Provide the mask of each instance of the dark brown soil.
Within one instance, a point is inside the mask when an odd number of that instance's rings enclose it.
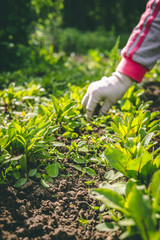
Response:
[[[61,177],[57,178],[52,186],[47,189],[40,185],[30,180],[20,189],[16,189],[10,186],[11,187],[0,186],[0,239],[19,239],[17,240],[26,239],[45,239],[64,240],[62,239],[71,240],[79,240],[86,239],[90,240],[117,239],[115,235],[99,232],[95,228],[99,221],[99,211],[93,210],[93,206],[97,205],[95,201],[89,195],[87,185],[83,182],[90,180],[87,176],[84,175],[80,177],[77,174],[65,179]],[[86,219],[87,223],[83,225],[79,220]]]
[[[88,186],[85,182],[91,180],[90,176],[84,175],[79,176],[78,172],[73,169],[70,164],[67,167],[67,171],[73,174],[69,177],[58,176],[50,188],[46,189],[39,184],[30,180],[24,186],[19,189],[9,186],[0,185],[0,239],[13,240],[47,239],[60,240],[114,240],[118,239],[119,234],[101,232],[97,231],[96,226],[99,222],[99,211],[92,208],[98,205],[96,201],[90,197]],[[146,88],[145,100],[153,99],[153,103],[150,109],[152,111],[160,111],[160,83],[149,83]],[[97,167],[98,176],[96,178],[95,185],[91,185],[91,187],[97,187],[99,183],[103,180],[104,170]],[[110,219],[105,216],[105,221],[110,221]],[[160,140],[157,136],[157,141]],[[83,219],[88,221],[83,222]]]
[[[148,82],[143,86],[145,89],[144,100],[147,101],[151,101],[149,100],[153,101],[152,105],[150,106],[150,110],[153,111],[160,111],[160,103],[159,105],[160,101],[160,82]]]

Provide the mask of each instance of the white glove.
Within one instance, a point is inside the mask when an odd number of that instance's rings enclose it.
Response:
[[[82,104],[83,106],[86,110],[87,115],[87,119],[90,120],[92,116],[93,116],[98,103],[103,100],[104,101],[100,109],[99,114],[102,115],[106,114],[107,112],[113,104],[115,104],[118,100],[122,98],[124,94],[127,90],[132,84],[133,80],[127,76],[119,72],[114,72],[111,77],[108,78],[104,76],[101,80],[94,82],[90,84],[85,95],[82,100]]]

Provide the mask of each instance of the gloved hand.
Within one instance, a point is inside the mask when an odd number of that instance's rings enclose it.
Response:
[[[119,72],[114,72],[111,77],[108,78],[104,76],[101,80],[94,82],[90,84],[85,95],[82,100],[82,104],[83,106],[86,110],[87,116],[87,120],[90,120],[93,115],[94,115],[97,105],[100,101],[104,101],[100,109],[99,114],[99,115],[103,115],[107,113],[107,112],[113,104],[115,104],[118,100],[122,98],[124,94],[127,90],[132,84],[133,80],[127,76]]]

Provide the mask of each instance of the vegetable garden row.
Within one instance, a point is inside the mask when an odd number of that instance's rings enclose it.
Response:
[[[20,231],[21,228],[12,222],[13,216],[11,221],[13,226],[8,230],[2,216],[7,215],[1,195],[0,232],[1,239],[10,239],[6,232],[7,231],[13,234],[13,239],[42,239],[46,233],[48,239],[94,239],[133,239],[156,240],[160,239],[160,151],[158,139],[160,122],[159,117],[159,111],[150,111],[151,101],[143,101],[144,89],[140,86],[135,85],[129,89],[121,101],[114,105],[106,116],[96,116],[89,124],[86,120],[85,113],[82,108],[81,101],[87,86],[76,86],[76,82],[67,86],[68,90],[63,93],[63,86],[58,96],[58,86],[55,94],[47,90],[51,83],[45,85],[45,79],[39,84],[35,81],[23,84],[16,84],[12,83],[6,88],[0,91],[0,184],[1,194],[5,192],[10,186],[18,194],[25,190],[25,186],[29,185],[41,187],[40,191],[44,192],[39,205],[48,197],[51,202],[60,199],[58,195],[61,191],[63,204],[74,208],[74,205],[64,200],[67,195],[67,181],[69,186],[73,173],[77,187],[79,181],[86,186],[87,191],[84,196],[78,197],[85,199],[78,208],[77,217],[73,219],[75,230],[74,234],[64,235],[66,223],[61,224],[61,233],[55,233],[58,226],[55,222],[46,230],[42,227],[44,233],[38,233],[39,225],[35,227],[32,235],[28,235],[30,223],[25,227],[25,231]],[[96,68],[101,72],[100,66],[102,58],[95,52],[91,52],[92,60],[85,59],[83,63],[76,65],[80,72],[84,72],[84,67],[88,74],[95,74],[92,70]],[[86,226],[92,223],[90,216],[80,213],[81,209],[85,209],[84,204],[88,204],[89,212],[96,212],[98,219],[95,226],[97,230],[93,231]],[[113,53],[109,60],[101,65],[110,73],[117,58]],[[158,75],[158,65],[148,77],[148,81]],[[57,180],[62,188],[52,195],[51,190],[57,185]],[[65,63],[68,69],[75,64],[74,60],[68,59]],[[66,210],[60,208],[58,213],[60,217]],[[57,207],[53,206],[48,215],[55,211]],[[22,214],[25,224],[29,217]],[[44,219],[35,220],[44,224]],[[87,202],[88,196],[94,202]],[[77,230],[83,229],[80,236]],[[31,217],[37,218],[37,213]],[[59,84],[58,80],[53,84]],[[100,170],[103,170],[100,178]],[[23,213],[27,210],[21,209]],[[96,236],[97,232],[102,234]],[[23,206],[27,205],[23,201]]]

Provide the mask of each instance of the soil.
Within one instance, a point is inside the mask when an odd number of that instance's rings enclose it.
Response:
[[[160,82],[148,82],[143,86],[145,89],[145,93],[143,97],[145,102],[148,101],[152,101],[152,103],[150,107],[149,108],[150,111],[152,112],[159,111],[160,113]],[[156,148],[160,147],[160,135],[159,135],[154,138],[155,143],[156,142],[158,143],[155,145],[155,149]],[[156,119],[160,119],[160,115],[156,117],[158,118]]]
[[[27,240],[34,239],[38,240],[42,239],[65,240],[114,240],[119,239],[119,232],[113,233],[99,232],[96,228],[96,226],[99,222],[99,210],[95,210],[94,206],[99,206],[99,203],[89,195],[89,188],[98,187],[99,183],[102,182],[105,171],[103,168],[95,168],[98,173],[95,180],[91,186],[89,186],[84,182],[91,181],[90,177],[86,175],[79,175],[78,171],[73,169],[72,165],[66,162],[65,164],[66,170],[71,175],[68,177],[64,177],[60,176],[56,178],[54,182],[50,188],[45,188],[36,182],[29,180],[25,185],[18,189],[16,189],[12,186],[8,186],[0,185],[0,239],[13,240]],[[150,108],[151,111],[160,111],[160,83],[152,83],[145,84],[146,91],[145,100],[153,100],[153,104]],[[110,219],[107,215],[102,217],[102,221],[110,221]],[[160,138],[158,137],[155,139],[160,143]],[[88,221],[83,221],[84,219]]]

